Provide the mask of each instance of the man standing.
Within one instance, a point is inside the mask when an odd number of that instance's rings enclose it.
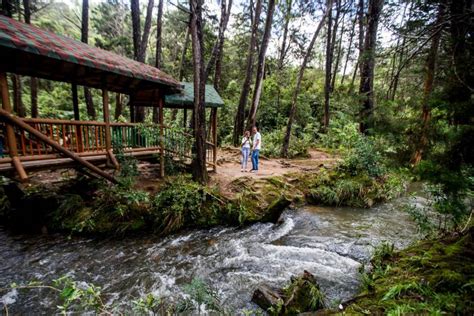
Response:
[[[258,129],[255,125],[252,129],[253,138],[252,157],[251,155],[253,169],[252,167],[251,173],[252,172],[258,172],[259,156],[259,152],[261,148],[261,135],[258,131]]]

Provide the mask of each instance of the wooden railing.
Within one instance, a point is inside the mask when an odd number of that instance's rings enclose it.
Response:
[[[101,154],[106,154],[106,123],[95,121],[77,121],[53,119],[23,118],[22,121],[68,150],[82,156],[89,156]],[[160,125],[156,124],[126,123],[110,123],[110,134],[113,148],[120,147],[125,153],[146,150],[153,150],[160,151],[161,147],[160,136]],[[18,157],[23,161],[49,159],[60,157],[57,151],[51,146],[43,142],[23,129],[14,126]],[[171,127],[163,126],[163,145],[165,153],[183,160],[192,158],[192,151],[193,139],[192,135]],[[9,148],[2,135],[6,135],[4,123],[0,121],[0,162],[9,161]],[[214,144],[208,141],[206,145],[206,159],[209,164],[214,165]]]

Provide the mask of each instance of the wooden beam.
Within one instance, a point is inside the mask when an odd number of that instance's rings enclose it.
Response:
[[[15,125],[24,130],[30,133],[41,141],[45,143],[58,151],[68,157],[74,160],[85,167],[97,174],[114,183],[117,183],[116,179],[111,175],[105,172],[87,161],[73,152],[68,150],[64,148],[58,143],[56,141],[52,140],[42,133],[24,122],[7,111],[3,109],[0,109],[0,117],[7,123]]]
[[[213,171],[216,172],[217,170],[217,108],[212,108],[211,112],[212,118],[212,131],[213,149]]]
[[[106,151],[109,159],[112,164],[117,170],[120,167],[114,155],[112,150],[111,137],[110,114],[109,113],[109,97],[108,92],[106,89],[102,89],[103,109],[103,113],[105,125],[105,131]]]
[[[160,135],[160,176],[163,178],[165,175],[165,169],[164,144],[164,120],[163,122],[164,117],[163,108],[164,110],[163,104],[164,106],[164,95],[160,93],[159,98],[159,119],[160,131],[159,129]]]
[[[10,156],[12,160],[12,163],[16,170],[19,176],[21,181],[27,181],[28,177],[22,165],[18,156],[17,145],[13,127],[12,125],[7,123],[6,126],[6,138]],[[0,74],[0,85],[3,111],[4,111],[10,115],[12,111],[9,94],[7,77],[5,71]]]

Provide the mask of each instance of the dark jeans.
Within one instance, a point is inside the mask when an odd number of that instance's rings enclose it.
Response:
[[[255,170],[258,170],[259,158],[259,150],[253,150],[252,153],[252,164],[253,168],[251,169]]]

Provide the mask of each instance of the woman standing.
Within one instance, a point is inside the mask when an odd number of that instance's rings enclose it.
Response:
[[[242,154],[241,161],[241,172],[247,172],[247,164],[249,156],[251,144],[250,143],[250,133],[249,131],[245,131],[242,139],[241,148],[241,156]]]

